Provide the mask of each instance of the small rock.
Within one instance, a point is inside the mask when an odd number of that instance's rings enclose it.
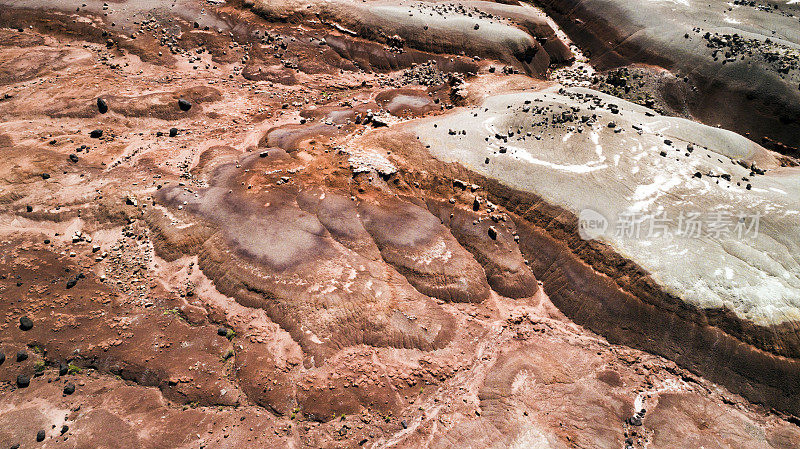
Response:
[[[33,328],[33,322],[29,317],[25,316],[19,319],[20,324],[19,327],[22,331],[27,331]]]
[[[60,363],[59,368],[59,376],[63,376],[67,374],[68,372],[68,367],[66,364],[62,363]]]
[[[186,100],[182,98],[178,100],[178,104],[179,108],[183,111],[187,111],[191,109],[192,105],[189,101]]]
[[[75,163],[77,163],[79,159],[77,155],[73,154],[70,154],[68,158],[70,162]]]
[[[63,424],[60,432],[61,434],[62,435],[69,431],[69,426],[65,424],[64,425]]]
[[[492,226],[491,225],[488,229],[488,233],[489,237],[493,240],[496,240],[497,238],[498,233],[496,228]]]
[[[17,362],[21,362],[27,360],[28,356],[27,352],[23,350],[20,351],[19,350],[16,356],[16,360]]]
[[[2,352],[0,352],[0,365],[1,365],[5,362],[6,358],[5,354]]]
[[[63,393],[66,395],[70,395],[74,393],[75,391],[75,385],[71,383],[66,383],[63,389]]]
[[[108,106],[106,101],[102,98],[98,98],[97,100],[97,104],[98,110],[101,114],[104,114],[108,112]]]
[[[169,137],[176,137],[178,133],[178,129],[174,127],[169,130]]]
[[[17,378],[16,383],[18,388],[25,388],[29,386],[30,384],[30,378],[25,375],[21,374],[17,376]]]
[[[375,117],[373,117],[371,121],[372,126],[377,128],[380,127],[384,127],[388,126],[388,122],[387,122],[381,118]]]
[[[97,138],[95,139],[102,137],[103,133],[103,130],[99,129],[95,129],[90,132],[89,135],[92,138]]]
[[[41,442],[45,439],[46,433],[45,435],[45,430],[42,429],[37,432],[36,439],[37,442]]]
[[[220,336],[227,336],[228,332],[228,329],[224,327],[219,327],[217,331],[217,334]]]
[[[66,288],[69,289],[73,288],[77,283],[79,278],[78,277],[74,277],[69,279],[66,285]]]

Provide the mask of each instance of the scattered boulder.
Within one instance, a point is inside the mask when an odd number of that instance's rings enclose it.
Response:
[[[176,137],[178,133],[178,129],[174,127],[169,130],[169,137]]]
[[[42,429],[37,432],[36,439],[37,442],[41,442],[45,439],[46,433],[45,435],[45,430]]]
[[[62,363],[60,363],[59,368],[59,376],[63,376],[67,374],[68,372],[68,367],[66,364]]]
[[[79,160],[78,156],[74,154],[70,154],[68,158],[70,162],[75,163],[77,163]]]
[[[20,325],[19,323],[19,328],[23,331],[27,331],[33,328],[33,322],[29,317],[25,316],[24,316],[19,319]]]
[[[376,128],[389,126],[388,122],[386,121],[382,118],[376,116],[372,118],[370,122],[371,122],[372,126]]]
[[[97,101],[97,105],[98,111],[102,114],[104,114],[108,112],[108,105],[106,101],[102,98],[98,98]]]
[[[178,105],[180,109],[181,110],[185,112],[190,110],[192,106],[192,104],[188,101],[182,98],[178,100]]]
[[[30,378],[25,375],[21,374],[17,376],[16,384],[18,388],[25,388],[29,386],[30,384]]]
[[[72,383],[66,383],[63,389],[63,394],[66,395],[70,395],[74,393],[76,388],[74,384]]]
[[[70,289],[74,287],[77,284],[78,280],[84,277],[85,276],[81,273],[73,277],[68,280],[66,285],[66,289]]]
[[[27,352],[23,350],[19,350],[16,356],[16,360],[17,362],[21,362],[27,360],[28,356]]]

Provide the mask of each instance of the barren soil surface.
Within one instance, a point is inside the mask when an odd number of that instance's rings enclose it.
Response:
[[[712,127],[714,121],[664,100],[662,79],[684,77],[683,66],[644,66],[636,57],[610,64],[551,5],[477,1],[63,0],[0,0],[0,329],[0,447],[118,448],[775,448],[800,448],[800,342],[798,331],[800,175],[789,138],[794,125],[746,138],[747,126]],[[614,221],[605,232],[581,239],[581,211],[587,208],[610,218],[626,211],[676,213],[687,208],[762,214],[761,232],[753,239],[624,239],[614,235]],[[784,105],[796,100],[797,82],[792,71],[765,80],[796,89],[777,98]],[[715,88],[732,92],[755,76],[744,68]],[[646,74],[632,91],[611,68]],[[794,50],[797,29],[769,39]],[[764,127],[778,119],[767,109],[751,126]],[[635,89],[652,89],[654,101],[648,105]],[[605,14],[591,2],[582,3],[593,18]],[[741,11],[732,20],[757,20]]]

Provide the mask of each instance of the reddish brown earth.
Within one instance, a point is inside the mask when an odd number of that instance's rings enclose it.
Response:
[[[236,1],[218,5],[192,0],[166,3],[131,0],[107,3],[0,2],[0,150],[0,314],[0,447],[151,448],[301,447],[728,448],[800,448],[800,427],[786,407],[745,398],[697,374],[704,371],[680,358],[669,359],[610,341],[578,324],[593,305],[570,307],[583,273],[555,271],[558,256],[591,272],[586,283],[612,272],[585,268],[586,254],[557,246],[569,241],[557,217],[534,215],[532,205],[458,165],[440,163],[391,130],[396,124],[476,102],[475,94],[545,86],[548,64],[568,61],[568,46],[541,22],[492,3],[482,8],[529,32],[542,49],[532,78],[486,56],[454,55],[367,41],[317,20],[267,21]],[[107,102],[108,112],[98,112],[98,97]],[[192,108],[182,111],[177,100],[188,100]]]

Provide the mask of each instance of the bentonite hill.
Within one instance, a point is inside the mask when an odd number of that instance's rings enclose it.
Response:
[[[800,1],[765,0],[0,0],[0,448],[434,448],[633,449],[800,448]]]

